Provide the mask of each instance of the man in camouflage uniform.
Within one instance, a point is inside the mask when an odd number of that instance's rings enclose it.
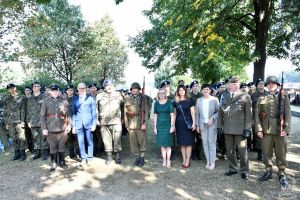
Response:
[[[267,96],[268,94],[266,90],[263,88],[265,88],[264,84],[265,85],[264,81],[262,79],[258,79],[255,84],[257,89],[256,90],[256,91],[251,94],[252,105],[253,115],[253,122],[255,119],[255,112],[257,103],[260,96]],[[258,157],[257,155],[257,160],[261,161],[263,160],[262,153],[261,141],[257,134],[253,134],[253,148],[257,151]],[[255,125],[253,125],[253,133],[255,133]]]
[[[124,106],[125,114],[124,118],[126,128],[128,129],[130,142],[131,152],[137,157],[134,163],[135,166],[144,166],[144,160],[146,148],[146,132],[148,117],[149,116],[148,111],[149,111],[147,99],[145,96],[140,93],[141,88],[138,82],[133,82],[130,88],[131,92],[130,96],[125,96],[125,102]]]
[[[0,95],[0,139],[4,147],[4,151],[8,149],[9,147],[9,140],[7,132],[5,129],[4,116],[4,112],[3,114],[4,108],[4,97],[5,99],[4,95]]]
[[[115,164],[121,164],[120,152],[122,151],[121,140],[122,133],[121,112],[122,107],[124,101],[123,97],[119,91],[115,91],[113,84],[111,80],[105,80],[103,84],[104,88],[104,92],[97,95],[96,101],[97,111],[97,124],[100,125],[102,138],[104,143],[105,151],[107,154],[106,165],[110,164],[113,160],[112,153],[115,153]]]
[[[50,171],[54,171],[56,169],[56,165],[57,157],[59,157],[59,164],[63,169],[67,168],[67,165],[65,163],[65,144],[67,140],[67,134],[71,129],[70,124],[70,120],[69,105],[67,100],[59,96],[59,87],[55,84],[50,85],[50,93],[51,97],[46,99],[42,101],[41,112],[41,127],[43,135],[46,136],[50,147],[51,165]]]
[[[26,159],[26,155],[25,151],[27,147],[26,139],[25,134],[25,110],[24,97],[18,94],[16,90],[16,86],[12,83],[7,86],[10,95],[5,99],[4,112],[4,116],[6,128],[9,132],[10,137],[14,139],[13,143],[15,152],[13,157],[12,160],[16,160],[21,159],[19,160],[24,161]]]
[[[42,135],[40,116],[41,110],[41,106],[43,101],[48,98],[49,97],[47,97],[41,93],[40,89],[41,89],[40,83],[36,81],[32,83],[32,86],[33,94],[28,100],[28,105],[27,110],[28,115],[27,118],[28,122],[28,126],[31,130],[34,142],[34,154],[32,157],[33,160],[35,160],[41,157],[42,157],[42,160],[47,160],[49,156],[49,147],[46,136]]]
[[[69,157],[72,158],[76,158],[76,153],[80,154],[76,135],[72,133],[72,129],[66,134],[68,135],[67,144],[69,151]],[[72,113],[72,102],[74,94],[74,89],[73,85],[67,85],[66,90],[66,98],[69,104],[69,113]]]
[[[223,128],[223,134],[225,134],[225,140],[229,165],[229,171],[224,174],[227,176],[231,176],[237,173],[238,167],[236,155],[236,148],[240,157],[240,163],[241,175],[242,179],[247,180],[249,168],[247,146],[247,138],[250,136],[252,127],[252,111],[251,100],[249,95],[239,90],[239,78],[234,77],[230,79],[228,91],[221,96],[221,103],[222,101],[218,123],[218,132],[222,132],[221,128]]]
[[[266,85],[269,91],[267,96],[260,96],[257,103],[255,114],[255,129],[258,136],[261,139],[264,164],[265,164],[266,170],[265,174],[258,179],[261,181],[265,181],[272,178],[272,167],[273,165],[272,160],[273,156],[273,152],[275,152],[276,160],[276,164],[278,168],[278,175],[281,186],[286,187],[288,186],[288,182],[285,175],[285,169],[287,165],[286,157],[287,151],[287,135],[289,135],[291,126],[291,116],[290,103],[287,95],[282,94],[282,95],[279,94],[279,88],[280,84],[278,80],[275,76],[269,76],[266,80],[265,87]],[[280,115],[281,115],[280,111],[282,108],[283,121],[281,121]],[[281,101],[279,98],[281,97]]]
[[[28,100],[31,96],[32,94],[32,90],[30,86],[25,86],[24,90],[25,98],[24,97],[25,105],[25,135],[28,148],[31,153],[33,152],[34,148],[34,142],[33,137],[31,131],[31,130],[28,126]]]
[[[194,131],[195,138],[195,142],[193,146],[192,154],[191,159],[194,160],[200,160],[201,158],[200,154],[202,147],[202,141],[200,136],[202,136],[196,131]],[[204,95],[200,92],[200,88],[199,83],[197,80],[194,80],[190,85],[191,90],[190,95],[191,101],[192,99],[193,106],[195,106],[198,98],[199,98]]]

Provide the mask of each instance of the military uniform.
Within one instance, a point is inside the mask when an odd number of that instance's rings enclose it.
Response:
[[[4,114],[5,124],[8,128],[10,137],[14,139],[13,145],[15,150],[15,155],[12,160],[16,160],[20,158],[21,160],[25,160],[26,158],[25,150],[27,147],[26,139],[25,134],[25,110],[24,97],[20,95],[16,94],[16,96],[12,96],[10,95],[5,99],[4,108]]]
[[[34,160],[40,157],[41,157],[41,153],[43,154],[43,158],[45,161],[48,157],[48,151],[49,147],[46,136],[45,137],[42,133],[41,126],[41,114],[40,116],[41,110],[41,106],[43,101],[48,98],[44,95],[40,93],[38,96],[32,95],[28,100],[28,105],[27,109],[28,113],[27,114],[27,118],[28,122],[30,125],[31,132],[34,140],[34,144],[35,154],[33,157]]]
[[[28,148],[30,152],[33,152],[34,148],[34,139],[32,135],[31,130],[28,126],[28,99],[31,97],[27,97],[25,94],[24,98],[25,110],[25,135]]]
[[[275,94],[268,93],[268,95],[259,97],[255,113],[255,132],[263,132],[263,138],[261,141],[262,144],[263,158],[266,169],[266,172],[264,176],[259,179],[262,181],[264,181],[270,178],[272,174],[272,168],[273,164],[272,162],[273,152],[273,148],[274,150],[276,158],[276,164],[278,168],[279,172],[278,173],[281,185],[283,186],[287,186],[287,181],[285,178],[285,169],[287,166],[286,156],[287,150],[287,140],[286,136],[281,136],[280,116],[279,109],[279,92],[273,93]],[[291,116],[290,103],[288,97],[283,94],[282,99],[284,111],[284,119],[283,130],[288,134],[290,133],[291,123]],[[275,82],[279,85],[277,78],[272,76],[267,79],[266,84],[269,82]]]
[[[242,179],[249,179],[247,174],[249,170],[248,158],[247,147],[247,137],[252,128],[252,113],[251,100],[249,95],[242,92],[243,91],[238,91],[234,94],[227,92],[223,93],[221,100],[221,106],[219,118],[218,123],[218,128],[223,127],[223,134],[225,134],[225,140],[229,165],[229,172],[225,174],[229,176],[237,173],[238,168],[236,154],[236,147],[240,156],[240,169],[242,173]]]
[[[3,110],[4,108],[4,97],[2,94],[0,97],[0,136],[1,142],[2,142],[4,146],[4,150],[9,148],[9,142],[7,132],[5,129],[4,116]]]
[[[96,99],[97,111],[97,116],[98,124],[100,124],[101,129],[101,133],[104,144],[105,150],[108,156],[107,161],[107,165],[112,159],[112,152],[114,152],[116,157],[116,163],[118,164],[121,162],[119,152],[123,151],[122,150],[121,142],[122,130],[121,113],[122,105],[124,101],[123,97],[120,92],[116,91],[110,94],[105,92],[98,94]]]
[[[148,112],[149,110],[148,105],[147,98],[140,93],[136,95],[131,94],[130,96],[125,97],[125,101],[124,106],[125,114],[124,118],[126,127],[129,131],[129,135],[130,141],[131,152],[137,156],[138,156],[135,163],[137,165],[143,165],[144,163],[144,159],[146,148],[146,130],[141,130],[141,128],[143,124],[147,126],[148,116],[149,116]],[[131,89],[137,86],[140,90],[140,87],[138,83],[133,83]],[[142,122],[142,112],[144,112],[144,122]]]
[[[59,153],[59,160],[60,166],[64,168],[66,167],[64,159],[65,145],[67,138],[67,134],[66,129],[70,127],[70,123],[69,116],[70,116],[69,109],[69,105],[67,100],[59,96],[56,98],[51,97],[47,99],[42,102],[41,111],[41,127],[42,131],[46,130],[48,131],[47,140],[49,144],[50,148],[51,159],[52,165],[50,171],[55,170],[56,165],[55,164]],[[58,90],[58,86],[54,85],[49,88],[52,90]]]

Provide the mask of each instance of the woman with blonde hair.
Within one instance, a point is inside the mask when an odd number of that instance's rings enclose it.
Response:
[[[195,137],[193,131],[194,129],[195,131],[195,113],[194,106],[192,101],[188,96],[186,87],[183,85],[179,85],[177,88],[176,95],[174,103],[175,111],[175,122],[177,141],[178,145],[181,146],[181,151],[183,160],[182,165],[183,168],[189,168],[190,164],[190,160],[192,149],[192,145],[193,145],[195,141]]]
[[[154,105],[154,132],[157,136],[157,142],[161,147],[161,151],[163,159],[163,161],[162,166],[166,166],[169,168],[171,165],[170,159],[171,155],[171,146],[173,146],[173,138],[172,134],[174,133],[174,112],[173,103],[169,100],[167,99],[167,95],[165,90],[161,88],[158,92],[157,96],[157,100]]]

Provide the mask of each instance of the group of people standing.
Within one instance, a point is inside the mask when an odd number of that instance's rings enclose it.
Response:
[[[200,85],[198,81],[193,81],[189,86],[190,90],[180,81],[176,90],[175,94],[171,94],[170,81],[163,81],[155,99],[153,131],[157,138],[157,143],[161,146],[162,166],[170,168],[172,157],[176,144],[180,147],[182,158],[182,168],[186,169],[190,167],[190,159],[200,159],[200,151],[202,146],[206,160],[206,169],[213,170],[216,165],[216,153],[218,148],[223,157],[226,153],[229,164],[229,170],[224,175],[231,176],[238,173],[238,158],[240,162],[241,179],[247,180],[249,171],[247,143],[252,133],[258,152],[258,159],[263,160],[266,167],[266,173],[258,180],[265,181],[272,177],[272,158],[274,150],[277,161],[279,179],[281,186],[287,186],[288,182],[285,175],[287,142],[286,137],[290,131],[290,105],[287,96],[279,92],[280,84],[275,76],[271,76],[264,81],[260,79],[253,83],[257,88],[250,93],[242,90],[239,78],[235,77],[229,78],[226,83],[222,82],[217,85],[217,90],[213,91],[210,84],[202,84],[200,93]],[[46,161],[50,153],[51,161],[50,171],[54,171],[59,164],[62,168],[67,168],[65,160],[65,146],[68,142],[70,157],[75,157],[76,148],[79,148],[81,161],[86,164],[93,160],[95,148],[94,136],[102,139],[106,156],[106,165],[114,162],[119,165],[122,161],[121,156],[122,147],[121,142],[123,124],[128,133],[131,151],[136,157],[133,165],[138,166],[144,166],[145,160],[147,129],[152,107],[152,99],[141,92],[142,88],[137,82],[131,83],[130,94],[124,95],[115,89],[112,80],[104,80],[103,85],[103,92],[88,94],[86,85],[82,83],[77,84],[77,95],[74,95],[74,88],[69,85],[66,89],[66,97],[60,96],[60,88],[55,84],[48,86],[49,96],[40,93],[41,86],[39,82],[34,82],[32,86],[33,94],[29,97],[19,95],[14,84],[7,85],[9,95],[4,101],[4,117],[5,127],[14,141],[14,154],[11,160],[25,160],[27,147],[25,129],[29,127],[34,143],[32,160],[42,157]],[[281,106],[283,112],[278,112]]]

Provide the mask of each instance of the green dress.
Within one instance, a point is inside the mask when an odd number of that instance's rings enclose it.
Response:
[[[169,100],[167,100],[167,102],[163,104],[161,104],[157,101],[154,105],[154,113],[157,114],[157,122],[156,126],[157,130],[157,142],[160,146],[165,147],[169,147],[173,146],[173,137],[172,133],[169,133],[171,126],[171,118],[170,113],[173,113],[174,111],[173,103]]]

